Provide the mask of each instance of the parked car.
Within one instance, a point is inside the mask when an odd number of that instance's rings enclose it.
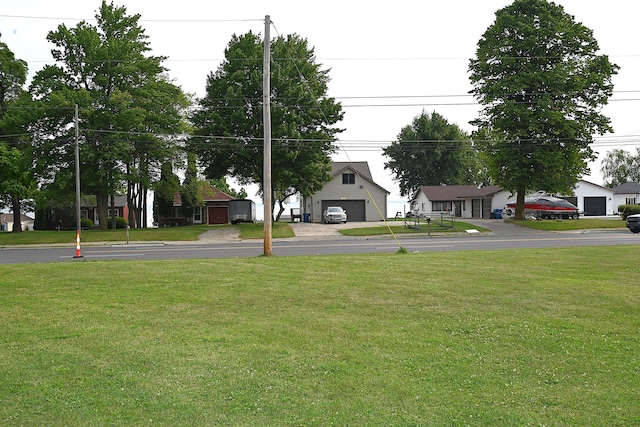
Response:
[[[347,213],[343,208],[338,206],[339,207],[327,207],[323,213],[322,220],[324,224],[331,223],[347,223]]]
[[[634,215],[629,215],[626,220],[626,226],[634,233],[639,233],[640,231],[640,214],[632,214]]]

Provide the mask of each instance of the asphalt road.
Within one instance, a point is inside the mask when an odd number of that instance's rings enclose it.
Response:
[[[466,251],[473,250],[497,250],[531,248],[549,248],[587,246],[640,245],[640,236],[623,229],[600,231],[572,232],[545,232],[527,229],[498,221],[494,224],[483,223],[483,227],[490,227],[492,231],[487,233],[469,233],[446,236],[418,237],[397,236],[397,240],[390,236],[362,238],[341,236],[336,230],[341,226],[330,226],[310,223],[305,231],[300,228],[296,231],[297,238],[273,240],[272,253],[277,256],[378,253],[394,253],[401,247],[411,252]],[[82,258],[75,258],[75,246],[55,247],[27,247],[0,249],[0,264],[18,263],[67,262],[83,262],[97,260],[167,260],[193,258],[242,258],[260,256],[265,251],[262,240],[212,239],[204,242],[190,243],[120,244],[86,245],[81,248]]]

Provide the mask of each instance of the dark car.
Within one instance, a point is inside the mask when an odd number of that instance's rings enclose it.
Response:
[[[627,228],[634,233],[639,233],[640,231],[640,214],[632,214],[634,215],[629,215],[626,220],[626,224]]]

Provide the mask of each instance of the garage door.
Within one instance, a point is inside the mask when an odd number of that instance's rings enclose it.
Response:
[[[207,211],[208,215],[208,224],[228,224],[228,208],[223,206],[210,206]]]
[[[347,213],[347,217],[349,222],[358,221],[366,221],[366,216],[365,207],[366,203],[365,200],[323,200],[322,203],[322,213],[328,206],[339,206],[343,208]]]
[[[602,216],[606,215],[606,197],[584,197],[584,216]]]

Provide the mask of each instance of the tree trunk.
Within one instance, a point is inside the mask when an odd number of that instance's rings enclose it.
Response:
[[[96,193],[96,203],[98,216],[99,228],[106,231],[108,223],[107,212],[108,199],[108,195],[104,193]]]
[[[20,199],[16,197],[12,197],[13,220],[13,232],[15,233],[22,232],[21,215],[21,208]]]
[[[278,213],[277,213],[275,221],[278,222],[282,214],[285,210],[284,206],[282,201],[278,201],[279,209]]]
[[[525,220],[525,201],[526,189],[523,187],[519,187],[517,193],[517,200],[516,209],[514,217],[515,220]]]
[[[148,221],[147,212],[147,188],[145,187],[141,193],[141,204],[142,208],[141,215],[141,223],[140,227],[143,228],[147,228]]]

